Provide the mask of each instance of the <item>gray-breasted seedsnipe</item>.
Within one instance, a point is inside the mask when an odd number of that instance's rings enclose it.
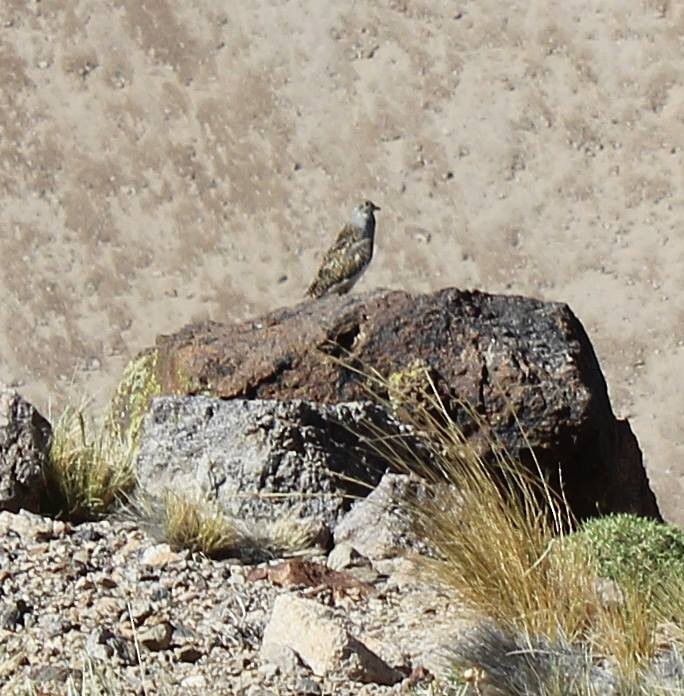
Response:
[[[368,199],[353,210],[351,221],[343,227],[333,245],[326,253],[316,276],[307,293],[311,298],[319,298],[332,293],[343,294],[349,291],[365,270],[372,259],[374,243],[375,223],[374,212],[381,209]]]

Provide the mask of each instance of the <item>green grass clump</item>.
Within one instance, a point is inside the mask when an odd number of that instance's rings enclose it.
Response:
[[[643,670],[645,659],[656,654],[658,646],[669,642],[675,645],[684,645],[684,533],[675,526],[628,514],[618,514],[590,520],[582,524],[578,531],[568,537],[569,545],[583,545],[596,575],[614,581],[620,589],[622,600],[618,606],[604,607],[600,615],[601,623],[600,629],[603,647],[618,658],[626,673],[633,675]]]

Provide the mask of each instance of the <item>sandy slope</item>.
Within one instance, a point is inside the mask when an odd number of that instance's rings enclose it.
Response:
[[[383,286],[423,291],[451,285],[567,301],[585,324],[606,373],[616,412],[631,419],[665,513],[684,524],[684,229],[684,53],[684,5],[666,0],[533,2],[404,0],[329,2],[322,0],[195,1],[147,0],[1,0],[0,21],[0,379],[14,382],[42,407],[70,392],[105,400],[124,361],[161,332],[171,332],[190,320],[241,318],[300,299],[319,258],[353,203],[365,195],[380,203],[378,256],[358,288]]]

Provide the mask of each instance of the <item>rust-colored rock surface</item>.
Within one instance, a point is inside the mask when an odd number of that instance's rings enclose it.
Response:
[[[362,376],[329,356],[377,370],[386,377],[410,371],[416,361],[428,366],[440,390],[471,404],[514,457],[530,462],[530,446],[552,481],[558,482],[560,471],[568,501],[578,518],[622,510],[659,518],[660,514],[643,467],[639,447],[627,424],[616,421],[608,398],[606,384],[593,349],[583,327],[567,305],[513,296],[491,295],[448,288],[431,294],[412,295],[394,290],[308,301],[240,324],[201,323],[187,326],[176,334],[157,338],[156,375],[163,393],[187,394],[210,393],[224,398],[303,399],[332,403],[368,397]]]

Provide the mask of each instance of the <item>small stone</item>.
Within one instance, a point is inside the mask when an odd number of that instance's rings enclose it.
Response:
[[[336,545],[330,553],[327,560],[327,566],[333,570],[340,571],[352,566],[359,566],[364,560],[367,565],[369,561],[353,547],[351,543],[347,542],[343,542]]]
[[[247,577],[250,571],[248,567],[240,565],[235,565],[230,568],[230,574],[228,578],[228,582],[232,585],[245,585],[247,581]]]
[[[102,539],[104,534],[89,524],[84,524],[76,529],[73,534],[74,538],[83,543],[96,542]]]
[[[175,624],[173,627],[172,642],[176,645],[183,645],[191,643],[197,637],[197,633],[193,629],[186,625],[182,624]]]
[[[30,612],[31,608],[23,599],[5,601],[0,604],[0,629],[11,631],[15,630],[20,626],[24,624],[24,616]]]
[[[22,510],[16,513],[5,511],[0,512],[0,536],[5,536],[9,534],[15,535],[25,542],[38,540],[46,530],[46,520],[39,515],[31,513],[25,510]]]
[[[321,687],[317,682],[312,679],[307,677],[303,677],[296,682],[295,689],[295,693],[299,696],[320,696],[322,692]]]
[[[366,497],[353,504],[351,509],[335,527],[334,536],[337,545],[343,542],[349,542],[359,552],[371,560],[394,557],[400,554],[408,548],[419,548],[420,542],[416,537],[410,517],[406,512],[411,502],[426,494],[425,488],[406,474],[386,473],[376,488]]]
[[[74,552],[71,557],[74,562],[84,566],[89,564],[90,556],[87,551],[81,549]]]
[[[246,696],[276,696],[276,693],[270,689],[267,689],[255,684],[253,684],[246,688],[248,689],[244,692]]]
[[[118,586],[118,584],[116,580],[110,576],[103,576],[98,578],[98,582],[99,586],[105,589],[112,589]]]
[[[115,637],[110,630],[105,628],[96,628],[91,632],[86,640],[85,649],[87,654],[93,659],[105,661],[111,659],[114,653],[114,648],[107,642]]]
[[[277,677],[280,672],[278,666],[273,664],[269,662],[266,662],[259,667],[258,671],[261,677],[262,677],[268,681],[273,681]]]
[[[136,625],[140,625],[151,615],[153,611],[150,601],[137,599],[129,603],[127,610],[127,613]]]
[[[142,552],[141,563],[152,567],[161,567],[181,560],[182,556],[171,550],[169,544],[163,543],[149,547]]]
[[[203,652],[199,650],[195,647],[191,645],[184,645],[177,649],[175,653],[179,661],[187,663],[193,663],[200,659],[203,655]]]
[[[62,635],[68,632],[72,628],[72,624],[67,620],[59,616],[51,614],[43,614],[38,617],[37,623],[40,628],[42,633],[48,638],[54,638]]]
[[[70,670],[65,667],[56,665],[42,664],[31,668],[29,672],[30,678],[33,682],[45,684],[50,682],[61,683],[66,682],[71,673]]]
[[[144,628],[138,635],[138,640],[140,644],[152,651],[160,651],[168,649],[171,643],[171,639],[173,631],[172,627],[167,621],[153,626]]]
[[[293,674],[298,670],[300,663],[296,653],[290,648],[284,645],[274,642],[266,642],[261,645],[260,654],[262,659],[276,666],[283,675]]]
[[[195,675],[190,675],[182,679],[180,683],[182,687],[192,689],[204,690],[207,686],[207,682],[205,677],[201,674],[193,674]]]

